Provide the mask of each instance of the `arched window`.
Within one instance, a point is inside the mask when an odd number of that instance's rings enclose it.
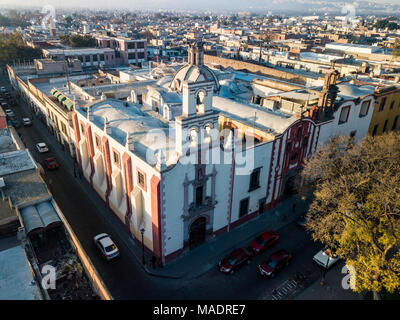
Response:
[[[198,92],[196,98],[196,112],[199,113],[199,112],[204,113],[204,106],[205,92],[202,90]]]
[[[190,131],[189,136],[190,142],[190,146],[194,146],[197,145],[197,141],[198,135],[197,130],[194,128],[193,127]]]

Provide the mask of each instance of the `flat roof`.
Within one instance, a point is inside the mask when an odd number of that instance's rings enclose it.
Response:
[[[8,175],[3,177],[6,185],[4,189],[4,193],[5,197],[10,197],[13,206],[19,206],[25,203],[33,203],[42,201],[51,198],[45,183],[43,181],[35,169],[25,171],[16,173]]]
[[[42,49],[45,51],[49,53],[49,54],[62,55],[76,55],[91,54],[107,52],[114,52],[114,49],[108,48],[76,48],[72,49]]]
[[[42,300],[42,296],[40,290],[33,277],[25,251],[20,245],[16,246],[6,250],[0,251],[0,289],[0,300]]]
[[[6,153],[0,154],[0,176],[3,176],[24,171],[32,169],[36,169],[37,167],[28,150],[24,148],[24,150],[11,151]]]
[[[97,101],[89,105],[93,118],[92,122],[99,128],[104,130],[106,118],[111,129],[111,137],[122,145],[126,145],[127,137],[129,135],[134,143],[135,149],[134,153],[145,159],[148,149],[156,151],[162,149],[165,155],[169,154],[174,155],[175,143],[169,136],[169,125],[146,112],[138,105],[129,102],[127,107],[127,102],[114,99],[107,99],[103,101]],[[163,131],[165,135],[165,141],[160,141],[164,139],[158,139],[154,142],[148,135],[151,130]],[[75,110],[87,119],[87,108],[78,108]],[[172,155],[169,159],[174,162]]]
[[[283,113],[279,111],[273,111],[263,107],[253,104],[248,104],[240,103],[230,99],[223,98],[218,96],[213,96],[213,107],[216,111],[220,111],[224,115],[234,120],[237,120],[252,126],[254,125],[262,130],[271,130],[275,133],[279,134],[283,132],[293,123],[298,120],[296,116]]]
[[[339,90],[338,96],[341,96],[347,99],[354,99],[358,97],[366,96],[367,95],[371,95],[375,93],[375,86],[371,84],[363,85],[359,86],[348,83],[342,83],[337,85],[340,91]]]
[[[0,129],[0,154],[8,152],[16,151],[17,149],[17,147],[15,143],[9,130],[7,129]],[[0,169],[1,171],[1,167]]]

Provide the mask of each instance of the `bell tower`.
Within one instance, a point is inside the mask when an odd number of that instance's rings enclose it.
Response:
[[[203,46],[201,42],[195,42],[189,46],[188,55],[188,63],[191,65],[201,66],[204,65],[204,51]]]
[[[196,142],[200,148],[206,129],[217,129],[218,125],[218,112],[214,111],[212,107],[213,89],[213,82],[192,82],[184,81],[182,87],[182,115],[175,118],[175,126],[176,150],[181,156],[183,153],[183,146],[188,143],[193,147]]]
[[[335,102],[337,95],[339,91],[338,87],[336,85],[339,74],[339,72],[334,69],[334,62],[331,68],[325,75],[324,84],[319,98],[318,105],[318,120],[321,121],[327,120],[331,118],[333,114],[334,110]]]

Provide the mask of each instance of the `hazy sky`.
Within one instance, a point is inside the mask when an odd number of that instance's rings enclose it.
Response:
[[[0,6],[12,6],[16,5],[20,7],[27,5],[30,6],[37,6],[52,5],[59,8],[67,6],[68,8],[75,7],[106,8],[169,8],[174,9],[179,8],[186,9],[190,8],[203,9],[234,9],[243,10],[247,8],[255,7],[260,8],[260,7],[267,8],[271,6],[275,8],[279,7],[279,4],[296,3],[299,7],[304,6],[312,7],[312,3],[319,3],[322,1],[314,0],[0,0]],[[398,4],[400,0],[371,0],[371,2],[380,3],[389,3]],[[354,1],[346,0],[331,0],[333,2],[343,2],[354,3]],[[291,8],[283,5],[280,9]],[[329,0],[325,0],[324,2],[328,2]]]

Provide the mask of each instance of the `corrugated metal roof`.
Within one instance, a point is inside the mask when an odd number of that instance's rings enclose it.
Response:
[[[27,234],[34,230],[41,229],[39,228],[44,228],[44,225],[35,206],[31,206],[24,208],[21,210],[21,214],[25,228]]]
[[[61,221],[56,212],[52,204],[48,201],[36,205],[37,210],[44,225],[46,227],[52,223],[57,222],[61,222]]]
[[[26,233],[28,234],[32,231],[39,229],[47,228],[50,225],[56,223],[62,223],[56,212],[53,206],[50,201],[46,201],[35,205],[26,207],[21,210],[21,214],[25,228]]]

